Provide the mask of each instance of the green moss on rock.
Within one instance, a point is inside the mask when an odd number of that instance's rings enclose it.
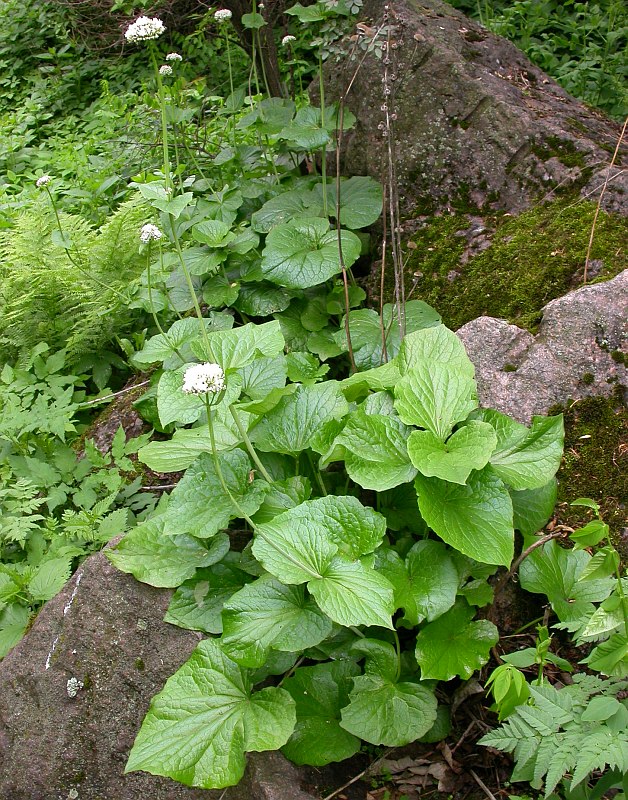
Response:
[[[540,321],[541,309],[550,301],[581,285],[583,270],[595,208],[592,202],[563,200],[535,207],[515,217],[504,214],[480,217],[459,213],[428,218],[412,238],[407,251],[406,276],[408,290],[418,280],[414,294],[435,307],[443,317],[445,323],[454,329],[482,315],[498,317],[533,331]],[[628,219],[601,212],[598,218],[590,260],[596,267],[588,271],[595,281],[610,279],[628,266],[623,246],[628,230]]]
[[[621,546],[623,559],[628,558],[628,547],[619,541],[620,531],[628,525],[628,409],[614,398],[590,397],[568,405],[565,409],[551,408],[550,413],[563,412],[565,421],[565,446],[563,460],[558,474],[559,488],[559,515],[561,522],[577,528],[590,518],[590,513],[579,507],[571,507],[567,504],[580,497],[590,497],[600,504],[603,518],[610,526],[616,545]]]

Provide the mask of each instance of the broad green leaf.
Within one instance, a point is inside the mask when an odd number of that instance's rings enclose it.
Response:
[[[424,475],[464,485],[473,470],[479,470],[486,466],[497,441],[497,437],[491,425],[477,421],[471,421],[454,432],[445,443],[430,431],[413,431],[407,442],[407,451],[414,466]]]
[[[193,226],[191,232],[194,239],[199,242],[206,244],[210,247],[215,248],[224,248],[236,237],[231,231],[230,225],[222,221],[215,219],[202,221]]]
[[[283,192],[277,196],[270,199],[256,212],[251,216],[251,223],[254,230],[260,233],[267,233],[276,226],[290,221],[294,219],[308,219],[315,217],[322,216],[322,200],[316,197],[310,189],[300,189],[292,191]]]
[[[393,647],[387,643],[366,639],[356,644],[352,650],[364,651],[367,656],[364,675],[354,677],[354,687],[350,694],[350,703],[341,710],[341,726],[350,732],[373,744],[381,744],[394,747],[408,744],[423,736],[432,728],[437,716],[437,701],[432,690],[419,683],[406,681],[398,682],[394,667],[397,657]]]
[[[530,554],[522,563],[519,569],[521,586],[527,591],[546,595],[556,613],[561,621],[576,621],[579,617],[588,618],[594,611],[593,603],[603,601],[612,591],[614,582],[609,578],[588,581],[579,581],[580,577],[591,560],[591,556],[584,551],[568,550],[562,548],[554,541],[550,541]]]
[[[380,511],[386,518],[388,526],[391,530],[398,531],[406,529],[418,534],[423,538],[427,536],[428,530],[427,526],[419,512],[416,493],[413,484],[403,484],[379,495],[380,501]]]
[[[394,599],[393,586],[384,576],[373,570],[368,568],[361,561],[350,561],[338,556],[332,559],[321,577],[309,580],[308,587],[322,611],[334,621],[343,626],[373,625],[394,628],[391,618],[394,609]]]
[[[63,587],[69,578],[71,573],[71,559],[64,558],[53,558],[42,563],[36,570],[35,574],[28,584],[28,592],[34,600],[39,602],[51,600]]]
[[[197,570],[194,577],[184,582],[174,593],[163,621],[184,628],[218,635],[222,632],[222,620],[221,616],[223,604],[236,592],[252,579],[250,575],[238,568],[236,564],[228,562],[229,553],[222,561],[210,567]]]
[[[348,400],[352,401],[364,396],[368,389],[375,391],[393,389],[401,377],[396,357],[390,361],[378,367],[355,373],[342,381],[342,385],[343,391]]]
[[[376,222],[382,211],[382,205],[383,197],[381,185],[371,177],[361,176],[354,176],[348,179],[340,179],[340,195],[339,200],[341,225],[353,230],[366,227]],[[327,194],[328,208],[332,216],[336,216],[337,198],[337,189],[335,181],[327,185]],[[322,203],[322,184],[318,184],[314,191],[316,196],[320,197]]]
[[[191,275],[196,276],[209,276],[215,274],[226,257],[226,253],[218,251],[212,251],[205,247],[189,247],[182,250],[183,259]]]
[[[498,641],[499,635],[496,626],[486,620],[472,621],[476,609],[469,607],[465,601],[459,601],[455,606],[435,621],[430,623],[420,630],[417,639],[415,655],[421,669],[422,679],[449,680],[459,675],[463,680],[468,680],[474,672],[488,661],[490,650]]]
[[[251,29],[258,29],[263,27],[267,24],[264,18],[261,14],[257,13],[246,13],[241,16],[241,22],[244,28]]]
[[[397,308],[391,304],[384,304],[382,318],[372,309],[358,309],[349,313],[349,329],[354,357],[358,369],[363,370],[376,368],[396,356],[399,351],[402,339]],[[422,301],[412,300],[405,304],[404,320],[406,335],[414,331],[436,325],[440,322],[440,317],[434,309]],[[345,352],[348,347],[345,327],[346,323],[343,317],[340,329],[333,337]],[[386,348],[384,353],[383,332],[386,332]],[[381,386],[373,388],[388,388],[389,383],[387,387]]]
[[[349,691],[351,687],[351,679],[359,673],[359,667],[351,660],[339,660],[310,667],[302,667],[296,670],[293,676],[284,681],[283,686],[292,696],[296,705],[297,723],[292,735],[282,750],[283,754],[295,763],[319,766],[351,757],[360,749],[360,738],[342,729],[339,724],[341,710],[349,701]]]
[[[381,549],[378,553],[377,569],[394,585],[396,608],[403,608],[405,613],[404,617],[413,627],[425,620],[432,621],[450,609],[455,603],[459,580],[458,572],[444,545],[439,542],[427,540],[416,543],[410,550],[405,561],[394,551],[389,549]]]
[[[555,477],[544,486],[534,489],[510,492],[513,505],[513,512],[514,526],[525,537],[531,536],[543,528],[550,518],[557,502],[557,482]]]
[[[23,637],[26,632],[30,619],[30,611],[23,606],[16,604],[12,604],[5,609],[0,611],[0,659],[4,658],[8,653]]]
[[[624,678],[628,677],[628,636],[618,633],[612,636],[607,640],[598,645],[583,662],[591,669],[613,677]]]
[[[258,324],[249,323],[234,330],[215,331],[208,334],[208,344],[203,340],[195,341],[193,348],[194,353],[203,360],[218,364],[225,370],[239,368],[246,366],[259,356],[275,357],[282,353],[285,344],[278,321],[273,321],[268,323]]]
[[[184,374],[190,365],[186,364],[175,370],[166,370],[161,376],[157,390],[157,406],[160,422],[163,427],[172,422],[178,422],[185,425],[196,422],[205,410],[204,402],[198,395],[183,393],[183,384]]]
[[[593,556],[591,560],[582,573],[579,580],[589,580],[607,577],[616,573],[620,565],[620,556],[616,549],[611,545],[609,545],[598,550]]]
[[[505,437],[498,435],[498,445],[490,460],[493,470],[509,485],[515,490],[532,489],[544,486],[552,479],[559,468],[563,450],[564,430],[562,414],[554,417],[544,417],[536,416],[532,418],[532,424],[530,430],[516,423],[511,426],[511,434]]]
[[[241,666],[256,667],[263,665],[272,649],[290,652],[297,652],[319,644],[331,633],[332,623],[320,610],[311,598],[307,598],[303,586],[286,586],[268,574],[244,587],[225,602],[223,614],[223,633],[220,647]]]
[[[311,486],[309,480],[301,476],[295,476],[282,481],[274,481],[265,495],[259,510],[253,515],[253,519],[256,524],[262,524],[270,521],[283,512],[300,504],[309,499],[311,492]]]
[[[186,785],[204,788],[220,788],[237,783],[243,775],[245,766],[245,752],[277,749],[286,743],[296,724],[295,703],[285,689],[269,687],[253,694],[249,671],[242,669],[226,656],[214,640],[208,639],[200,643],[188,661],[169,679],[161,692],[154,697],[133,746],[125,772],[140,770],[156,775],[166,776]]]
[[[335,496],[331,495],[304,502],[273,518],[271,522],[258,527],[256,533],[261,539],[256,537],[254,548],[270,557],[267,551],[270,541],[278,551],[289,543],[298,547],[301,540],[306,548],[311,536],[317,532],[333,547],[325,549],[332,555],[339,551],[350,558],[356,558],[373,552],[380,544],[385,534],[386,526],[384,517],[370,508],[362,505],[357,498],[350,496]],[[266,568],[284,582],[302,582],[307,579],[289,581],[264,563]]]
[[[395,417],[369,413],[361,408],[349,415],[345,427],[333,442],[331,458],[324,461],[344,459],[347,471],[350,477],[363,488],[383,491],[410,481],[416,476],[416,470],[410,462],[406,448],[406,444],[411,430]]]
[[[429,327],[424,327],[418,330],[408,332],[400,346],[399,351],[398,363],[401,374],[404,374],[420,363],[430,364],[441,363],[458,369],[470,377],[474,377],[475,369],[466,352],[461,340],[443,324],[433,324]]]
[[[212,449],[210,436],[206,424],[205,426],[189,429],[177,429],[171,440],[161,441],[152,441],[138,451],[138,459],[156,472],[169,473],[185,470],[203,453],[210,453]],[[234,424],[227,426],[223,420],[215,419],[213,424],[217,452],[232,449],[240,443],[241,439]],[[240,411],[240,417],[246,416]],[[250,415],[246,415],[247,421]]]
[[[291,121],[295,111],[295,103],[291,100],[275,97],[271,97],[257,102],[251,111],[239,119],[236,126],[239,131],[253,126],[262,134],[275,135],[281,131]],[[244,193],[247,182],[243,180],[240,184]],[[260,195],[247,192],[246,197],[256,197]],[[267,182],[262,185],[267,189]]]
[[[312,218],[308,220],[295,220],[277,226],[270,231],[266,239],[266,245],[262,255],[262,271],[265,277],[272,282],[290,288],[308,288],[324,282],[341,271],[338,236],[337,232],[329,229],[329,223],[326,219]],[[361,251],[361,243],[356,235],[348,231],[340,231],[340,242],[344,264],[349,268],[358,258]]]
[[[447,438],[456,424],[466,419],[477,406],[477,397],[475,380],[468,374],[453,366],[439,362],[431,363],[420,361],[407,371],[395,388],[395,406],[403,422],[425,428],[443,441]]]
[[[317,3],[310,6],[304,6],[300,3],[297,3],[286,10],[286,13],[296,17],[302,23],[306,24],[312,22],[316,22],[325,19],[326,14],[329,14],[329,10]]]
[[[238,297],[240,290],[240,284],[235,281],[231,281],[221,273],[210,278],[203,283],[203,301],[211,308],[219,308],[232,305]]]
[[[428,478],[418,474],[415,480],[419,508],[421,515],[431,529],[451,547],[482,563],[510,565],[514,551],[513,511],[510,496],[503,482],[491,471],[489,466],[480,471],[472,473],[466,486],[448,483],[437,478]]]
[[[220,529],[227,527],[232,517],[239,517],[244,513],[249,515],[257,511],[269,486],[265,481],[251,480],[251,463],[247,454],[238,449],[215,454],[231,496],[226,493],[217,472],[213,455],[207,453],[200,455],[185,474],[171,494],[167,510],[163,515],[165,530],[169,535],[184,533],[201,538],[213,537]]]
[[[235,308],[244,314],[255,317],[266,316],[284,311],[289,306],[294,293],[280,286],[275,285],[267,281],[261,281],[254,284],[242,286],[237,300],[234,304]]]
[[[570,534],[569,538],[574,542],[574,549],[578,550],[587,547],[593,547],[609,536],[609,526],[599,519],[594,519],[587,523],[586,525]]]
[[[286,355],[286,360],[288,372],[288,378],[293,382],[298,382],[310,385],[323,378],[329,370],[329,365],[321,364],[320,360],[311,354],[306,352],[291,352]]]
[[[217,536],[207,545],[186,534],[170,536],[164,532],[165,523],[163,515],[142,523],[128,533],[115,548],[107,549],[105,553],[111,562],[121,571],[133,574],[136,579],[156,587],[176,587],[194,575],[197,568],[211,565],[221,560],[229,548],[229,541],[226,535]]]
[[[245,367],[241,368],[240,373],[243,379],[242,392],[253,400],[263,400],[273,389],[285,387],[287,372],[287,366],[284,356],[270,358],[257,358]]]
[[[332,138],[328,129],[322,126],[320,109],[310,106],[306,106],[298,111],[294,118],[279,134],[281,138],[287,140],[290,146],[302,150],[315,150],[326,145],[331,142]]]
[[[132,359],[133,363],[142,366],[149,365],[159,361],[166,362],[166,366],[178,366],[181,362],[174,350],[179,350],[184,357],[192,352],[185,348],[193,341],[201,336],[200,322],[195,318],[186,318],[175,321],[165,334],[159,334],[150,338],[141,351],[135,353]],[[233,317],[227,314],[212,313],[204,322],[207,331],[232,328],[233,323]],[[173,363],[168,363],[172,358],[177,360]]]
[[[348,412],[348,405],[336,381],[327,381],[323,383],[311,386],[298,386],[294,394],[282,398],[278,405],[266,414],[262,420],[252,431],[252,438],[260,450],[268,452],[277,452],[295,455],[310,446],[313,438],[321,426],[329,420],[342,418]]]

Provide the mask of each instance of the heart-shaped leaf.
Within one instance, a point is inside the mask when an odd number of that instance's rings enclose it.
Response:
[[[407,442],[407,450],[413,465],[426,477],[437,477],[443,480],[464,485],[473,470],[480,470],[487,464],[497,442],[496,433],[490,424],[477,421],[471,421],[459,429],[445,442],[428,430],[412,432]]]

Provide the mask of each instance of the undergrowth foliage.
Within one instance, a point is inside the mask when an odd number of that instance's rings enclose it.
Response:
[[[521,586],[547,596],[561,627],[595,646],[585,663],[611,680],[576,674],[573,686],[557,688],[544,681],[545,664],[565,665],[551,653],[548,628],[541,628],[537,645],[490,678],[502,726],[482,742],[515,753],[518,779],[551,792],[568,772],[575,787],[608,765],[619,780],[628,767],[623,737],[606,750],[600,745],[625,724],[628,620],[620,563],[609,542],[593,556],[582,548],[598,546],[609,532],[600,518],[572,537],[573,551],[535,536],[552,514],[563,444],[562,416],[534,417],[529,426],[479,405],[473,367],[458,337],[444,326],[437,311],[418,299],[364,308],[365,293],[352,272],[372,250],[368,230],[383,213],[383,189],[369,177],[327,178],[327,156],[356,121],[346,107],[326,104],[320,82],[321,108],[312,107],[302,95],[269,98],[255,54],[265,20],[262,6],[238,20],[250,34],[253,50],[249,76],[235,74],[228,47],[229,94],[211,97],[212,119],[202,123],[205,97],[185,80],[183,59],[163,44],[164,24],[149,16],[130,23],[126,36],[152,70],[154,82],[146,97],[158,133],[151,163],[131,176],[128,198],[101,225],[64,209],[65,197],[54,174],[37,176],[39,195],[0,236],[2,343],[10,355],[0,374],[0,656],[21,638],[39,604],[57,593],[79,559],[118,533],[127,533],[107,555],[118,568],[153,586],[175,589],[165,620],[206,636],[154,699],[130,752],[127,771],[142,770],[208,789],[238,783],[249,752],[279,749],[296,763],[318,766],[353,756],[365,743],[391,747],[446,738],[452,723],[443,685],[468,678],[487,663],[500,637],[496,625],[476,613],[493,602],[496,571],[513,563],[516,530],[524,539]],[[356,45],[337,39],[358,5],[321,0],[312,6],[289,8],[283,44],[295,93],[300,66],[293,57],[313,35],[319,61],[345,47],[359,69],[364,51],[388,57],[390,30],[373,31]],[[134,406],[160,435],[127,440],[121,429],[105,454],[81,438],[93,407],[107,396],[114,369],[147,371],[149,388]],[[184,473],[178,482],[140,491],[143,467],[158,473]],[[211,22],[228,38],[233,14],[219,8]],[[575,764],[571,749],[581,743],[588,757]],[[533,684],[517,669],[538,666]],[[92,382],[102,393],[87,400]]]

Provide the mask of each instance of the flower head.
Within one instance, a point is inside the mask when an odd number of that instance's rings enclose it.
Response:
[[[216,394],[224,390],[225,384],[225,379],[224,372],[218,364],[212,363],[193,364],[185,370],[182,391],[187,394],[204,394],[209,393]]]
[[[40,188],[49,184],[52,179],[51,175],[46,174],[41,176],[41,177],[37,179],[36,184],[37,188]]]
[[[144,16],[140,16],[134,23],[130,24],[125,32],[125,37],[128,42],[132,43],[156,39],[165,31],[165,26],[161,20],[157,18],[151,18]]]
[[[215,12],[214,17],[216,21],[220,23],[228,21],[232,18],[232,12],[227,9],[220,9]]]
[[[282,38],[281,43],[282,46],[286,46],[290,44],[295,41],[296,41],[296,37],[292,35],[287,35]]]
[[[173,70],[171,66],[167,64],[163,64],[159,69],[159,71],[160,75],[165,76],[172,76],[173,72]]]
[[[183,60],[181,55],[175,52],[166,55],[165,60],[168,62],[172,62],[177,61],[179,62]]]
[[[140,239],[142,243],[146,244],[152,241],[156,241],[162,238],[163,234],[160,229],[156,226],[150,223],[143,225],[140,231]]]

